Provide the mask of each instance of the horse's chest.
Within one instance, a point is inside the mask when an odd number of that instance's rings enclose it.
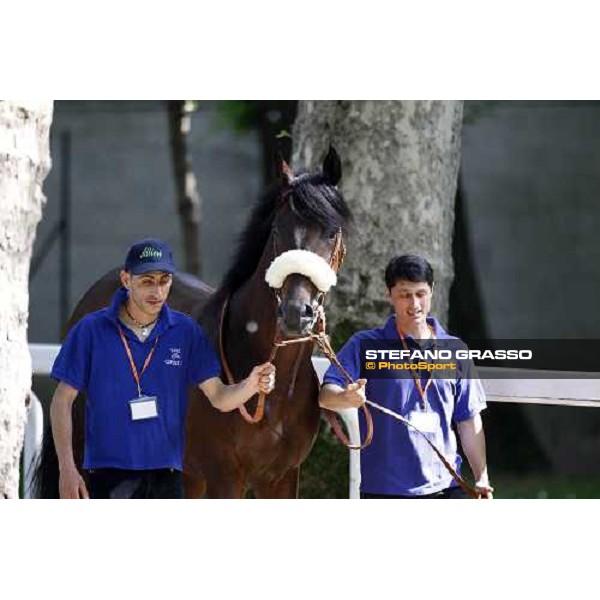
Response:
[[[266,406],[265,413],[265,418],[259,425],[251,426],[253,430],[246,429],[246,440],[239,445],[239,451],[243,453],[241,457],[252,469],[275,465],[283,469],[300,464],[307,456],[318,430],[319,418],[320,411],[316,402],[314,406],[307,407],[302,411],[283,411],[277,406]]]

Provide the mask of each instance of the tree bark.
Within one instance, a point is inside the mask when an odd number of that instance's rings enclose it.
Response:
[[[460,155],[460,139],[462,120],[462,101],[301,101],[294,129],[294,167],[316,168],[332,143],[342,158],[342,190],[354,216],[356,229],[348,244],[347,257],[328,305],[328,323],[344,333],[380,324],[390,309],[386,299],[383,271],[391,256],[406,253],[422,254],[432,263],[436,280],[432,312],[445,323],[447,317],[449,290],[453,279],[452,242],[455,197]]]
[[[183,239],[185,271],[200,277],[202,271],[200,226],[201,220],[202,199],[198,191],[196,178],[193,171],[188,141],[189,132],[191,127],[191,116],[186,106],[186,101],[176,100],[167,102],[168,110],[169,127],[176,192],[176,204],[180,219],[181,230]]]
[[[20,454],[23,442],[26,413],[26,400],[31,384],[31,360],[27,344],[28,292],[29,267],[36,230],[45,200],[42,190],[42,184],[50,168],[49,133],[52,117],[52,102],[32,103],[0,101],[0,288],[2,292],[0,296],[0,497],[14,498],[18,496]]]

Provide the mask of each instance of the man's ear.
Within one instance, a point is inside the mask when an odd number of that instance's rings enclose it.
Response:
[[[121,270],[119,274],[120,279],[122,286],[128,289],[130,288],[131,282],[131,274],[125,270]]]

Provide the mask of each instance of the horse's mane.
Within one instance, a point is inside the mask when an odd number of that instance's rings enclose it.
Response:
[[[219,287],[207,306],[207,310],[213,310],[220,306],[224,298],[232,294],[253,275],[258,265],[271,232],[272,224],[276,214],[279,200],[283,194],[290,193],[292,210],[304,221],[318,223],[325,231],[336,230],[341,227],[344,234],[348,232],[352,219],[350,211],[342,195],[336,187],[328,184],[322,174],[299,173],[290,184],[277,184],[268,189],[254,207],[248,222],[240,237],[234,258]]]

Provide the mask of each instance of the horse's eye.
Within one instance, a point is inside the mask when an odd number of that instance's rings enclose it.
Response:
[[[337,229],[333,230],[330,230],[327,234],[327,238],[329,241],[333,241],[336,238],[338,231]]]

